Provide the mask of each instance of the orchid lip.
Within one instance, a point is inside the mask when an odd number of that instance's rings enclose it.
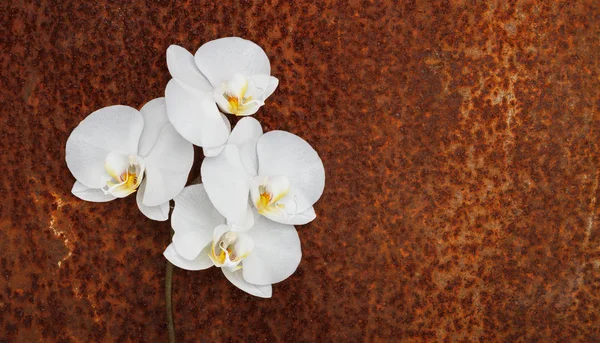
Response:
[[[238,270],[242,268],[242,261],[251,251],[253,247],[253,243],[249,237],[245,235],[231,231],[227,231],[218,238],[213,240],[209,254],[209,257],[217,267],[226,268],[232,271]]]
[[[240,74],[236,74],[227,82],[222,83],[219,87],[216,87],[213,93],[216,102],[221,110],[227,113],[242,116],[254,114],[260,107],[264,105],[264,90],[257,86],[255,81],[247,78]]]
[[[104,163],[106,172],[110,175],[110,179],[107,180],[105,186],[101,188],[104,194],[109,194],[119,198],[125,197],[136,191],[140,185],[143,179],[145,170],[145,165],[143,159],[136,155],[128,155],[112,152],[107,155]]]
[[[258,177],[252,190],[251,189],[253,203],[257,209],[258,213],[263,215],[274,212],[285,210],[287,199],[286,197],[290,191],[290,184],[288,178],[284,176],[273,176],[269,177]]]

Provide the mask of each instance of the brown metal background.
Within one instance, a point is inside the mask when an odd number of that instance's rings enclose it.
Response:
[[[316,206],[317,220],[299,229],[305,255],[296,274],[275,287],[272,300],[256,299],[236,289],[215,269],[202,272],[175,271],[173,288],[177,336],[180,342],[391,342],[600,341],[600,239],[598,198],[600,119],[600,7],[596,1],[326,1],[315,4],[278,0],[259,2],[114,1],[104,4],[56,1],[11,1],[0,3],[0,333],[0,342],[166,342],[163,289],[165,261],[161,254],[169,241],[169,224],[149,221],[137,209],[134,197],[105,204],[85,203],[69,194],[74,181],[64,162],[65,142],[71,130],[90,112],[113,103],[137,107],[162,94],[169,78],[164,51],[173,42],[194,51],[205,41],[234,34],[258,42],[271,58],[273,75],[280,79],[280,86],[257,115],[266,130],[284,129],[302,136],[319,151],[327,171],[326,193]],[[196,176],[201,153],[197,150]]]

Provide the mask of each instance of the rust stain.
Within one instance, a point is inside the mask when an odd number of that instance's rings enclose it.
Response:
[[[62,230],[64,229],[58,227],[57,222],[57,212],[59,212],[64,205],[64,203],[61,198],[54,193],[51,193],[55,200],[56,209],[51,212],[50,215],[49,229],[53,232],[55,236],[63,240],[63,244],[68,250],[67,254],[63,258],[56,263],[60,269],[62,263],[71,257],[74,247],[73,241],[69,242],[69,234]]]

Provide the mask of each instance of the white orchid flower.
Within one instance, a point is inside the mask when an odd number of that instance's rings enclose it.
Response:
[[[276,223],[258,215],[252,228],[246,231],[240,231],[226,223],[225,219],[213,206],[202,184],[187,186],[174,200],[175,204],[171,221],[175,233],[172,242],[164,252],[164,256],[174,265],[187,270],[202,270],[213,266],[220,267],[227,279],[241,290],[258,297],[270,298],[272,294],[272,285],[286,279],[295,271],[301,260],[301,249],[299,237],[293,226]]]
[[[231,128],[228,119],[218,111],[241,116],[253,115],[278,86],[278,80],[270,75],[270,62],[264,50],[251,41],[236,37],[227,37],[207,42],[198,49],[195,56],[180,46],[172,45],[167,49],[167,65],[172,77],[165,90],[165,94],[169,119],[180,134],[195,145],[205,148],[205,155],[210,156],[219,153],[220,149],[209,149],[222,146],[226,142]]]
[[[104,202],[124,197],[137,191],[137,204],[141,212],[151,219],[163,221],[168,219],[169,203],[184,187],[193,163],[194,150],[193,145],[180,136],[169,122],[166,111],[164,98],[157,98],[145,104],[140,111],[128,106],[116,105],[103,108],[92,113],[87,117],[73,130],[66,143],[66,160],[68,168],[76,179],[72,193],[81,199],[94,202]]]
[[[208,195],[215,207],[232,225],[244,228],[252,225],[252,206],[262,215],[272,220],[283,224],[302,225],[314,220],[316,216],[313,206],[323,193],[325,180],[324,166],[316,151],[302,138],[285,131],[272,131],[264,134],[259,122],[252,118],[243,118],[236,125],[222,152],[214,157],[205,157],[201,167],[201,176]]]

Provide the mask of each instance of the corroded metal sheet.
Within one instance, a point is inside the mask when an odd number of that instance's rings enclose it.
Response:
[[[319,150],[327,171],[326,191],[316,207],[318,220],[299,228],[304,256],[298,272],[275,288],[271,300],[256,299],[234,288],[217,269],[193,273],[175,269],[174,282],[175,324],[179,341],[229,342],[496,341],[600,341],[600,233],[597,201],[599,176],[600,93],[600,9],[597,2],[521,1],[325,1],[314,4],[274,0],[262,2],[134,1],[86,4],[75,1],[4,1],[0,10],[0,342],[160,342],[166,340],[163,291],[165,261],[161,255],[169,240],[169,224],[149,221],[138,212],[134,198],[99,204],[80,202],[69,193],[74,180],[63,162],[66,138],[79,121],[95,109],[116,103],[137,107],[162,94],[169,78],[164,55],[169,44],[179,44],[193,51],[207,40],[235,34],[258,42],[272,59],[272,74],[280,79],[280,86],[257,115],[266,130],[285,129],[303,137]],[[193,177],[197,176],[202,153],[198,151]]]

